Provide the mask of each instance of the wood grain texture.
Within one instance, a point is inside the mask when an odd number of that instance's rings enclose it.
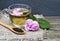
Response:
[[[60,17],[58,16],[47,16],[46,19],[52,24],[52,28],[51,26],[50,30],[47,30],[47,36],[46,37],[48,38],[43,40],[46,41],[60,41]]]
[[[6,41],[6,39],[9,39],[7,41],[41,41],[41,39],[39,38],[39,36],[43,38],[42,36],[42,34],[41,34],[42,32],[41,31],[38,31],[38,32],[34,32],[35,34],[31,34],[31,33],[33,33],[33,32],[27,32],[27,35],[22,35],[21,37],[20,35],[17,35],[11,32],[8,29],[4,28],[4,27],[0,26],[0,28],[1,30],[0,30],[0,36],[1,38],[0,38],[0,41]],[[47,30],[47,32],[46,33],[47,35],[45,36],[47,38],[43,39],[43,41],[60,41],[60,16],[45,16],[46,20],[48,20],[51,23],[51,27],[50,30]],[[5,22],[10,25],[9,22],[8,23],[6,21],[9,21],[9,20],[6,20],[2,22]],[[40,32],[40,34],[36,34]],[[4,20],[5,18],[2,18]],[[35,35],[32,37],[32,35]],[[37,39],[37,40],[34,40],[34,39]],[[1,22],[2,20],[0,20]],[[38,35],[37,37],[36,35]],[[23,36],[25,37],[23,38]],[[23,38],[23,40],[21,40]],[[34,38],[34,39],[31,38]],[[13,37],[11,38],[11,37]],[[4,30],[3,30],[4,29]],[[30,35],[29,34],[30,34]],[[38,37],[38,38],[37,38]]]

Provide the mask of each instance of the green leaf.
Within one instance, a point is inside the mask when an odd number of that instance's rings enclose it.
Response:
[[[41,18],[37,18],[31,14],[27,17],[29,17],[29,19],[35,20],[39,23],[40,27],[40,28],[44,29],[48,28],[49,29],[51,25],[48,21]]]
[[[36,17],[31,14],[27,17],[29,17],[29,19],[36,20]]]
[[[37,20],[39,24],[42,29],[50,28],[51,25],[50,24],[48,21],[41,18],[38,18]]]

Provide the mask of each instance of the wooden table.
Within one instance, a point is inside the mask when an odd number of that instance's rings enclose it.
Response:
[[[52,26],[51,26],[50,30],[47,30],[47,32],[46,32],[47,35],[45,35],[46,38],[43,39],[43,40],[37,40],[37,41],[60,41],[60,16],[45,16],[46,20],[48,20],[50,22]],[[6,37],[8,37],[8,39],[12,39],[7,41],[21,41],[21,39],[20,40],[18,38],[23,38],[23,37],[21,37],[20,36],[18,37],[17,35],[14,36],[14,34],[12,32],[8,31],[8,29],[7,30],[3,30],[3,29],[6,29],[6,28],[3,28],[2,30],[0,30],[0,41],[6,41],[7,40]],[[9,23],[7,21],[9,21],[9,20],[3,21],[6,22],[8,25]],[[28,41],[28,39],[23,39],[24,41]],[[33,39],[30,40],[29,41],[33,41]],[[1,29],[2,26],[0,26],[0,29]],[[4,33],[2,33],[4,31]],[[7,31],[6,33],[5,31]],[[14,38],[13,40],[12,38]],[[8,35],[6,36],[6,35]],[[3,36],[4,35],[4,36]],[[10,36],[9,35],[10,35]],[[9,37],[8,37],[9,36]],[[10,37],[10,38],[9,37]],[[28,38],[28,37],[27,37]],[[36,40],[35,41],[36,41]]]
[[[47,38],[42,41],[60,41],[60,16],[46,16],[45,18],[51,23],[52,27],[51,26],[50,30],[47,30]]]
[[[27,32],[23,35],[19,35],[15,34],[9,30],[4,27],[0,25],[0,41],[42,41],[43,39],[43,38],[45,31],[41,29],[39,29],[39,30],[34,32],[32,31],[25,31]],[[0,19],[0,21],[5,23],[9,25],[12,25],[10,19],[9,19],[7,14],[3,14],[2,12]]]

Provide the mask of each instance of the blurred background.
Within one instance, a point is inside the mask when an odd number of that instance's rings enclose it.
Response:
[[[2,10],[6,8],[10,5],[15,3],[26,4],[31,6],[32,10],[32,14],[42,14],[46,16],[60,16],[60,0],[0,0],[0,9]]]

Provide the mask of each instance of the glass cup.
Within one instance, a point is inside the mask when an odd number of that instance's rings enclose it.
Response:
[[[28,17],[27,16],[31,13],[31,9],[30,6],[29,6],[25,4],[13,4],[8,7],[9,11],[9,16],[11,21],[14,26],[19,27],[24,25],[26,20]],[[16,13],[17,15],[18,16],[14,15],[13,10],[16,9],[17,11],[21,13],[22,11],[23,14],[19,16],[18,13]],[[18,9],[17,10],[17,8],[18,8]]]

